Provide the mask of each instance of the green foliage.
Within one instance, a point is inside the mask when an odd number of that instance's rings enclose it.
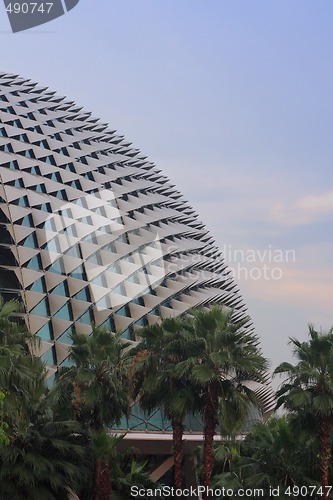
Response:
[[[326,493],[329,484],[332,440],[333,418],[333,327],[326,333],[318,332],[310,324],[309,329],[309,341],[303,342],[291,338],[294,354],[298,360],[297,364],[282,363],[274,372],[284,374],[288,376],[277,393],[278,399],[278,406],[282,405],[295,415],[304,415],[308,418],[313,418],[316,426],[319,449],[317,470],[320,470],[320,483]]]
[[[58,380],[59,391],[61,396],[60,401],[62,405],[68,403],[69,415],[85,423],[91,428],[98,430],[106,426],[111,427],[115,423],[119,423],[122,416],[128,414],[131,389],[128,374],[128,361],[126,354],[129,344],[121,339],[119,334],[113,335],[102,329],[95,328],[91,336],[81,335],[76,334],[72,336],[73,343],[70,353],[70,359],[75,363],[72,367],[61,370]]]
[[[221,427],[227,434],[237,431],[236,425],[238,421],[238,429],[242,426],[250,404],[262,404],[260,400],[253,391],[249,389],[248,381],[265,383],[267,379],[266,371],[267,367],[267,360],[263,357],[258,348],[258,339],[252,332],[248,333],[246,327],[250,319],[246,318],[241,321],[233,320],[233,310],[225,310],[219,307],[212,307],[208,310],[199,310],[193,311],[192,322],[193,326],[192,335],[192,343],[188,350],[187,359],[177,365],[176,372],[179,377],[189,377],[196,384],[204,399],[213,387],[218,399],[217,414]],[[203,413],[205,405],[202,401],[201,408]]]
[[[187,413],[192,412],[199,408],[200,403],[198,394],[188,378],[179,376],[177,370],[178,365],[186,359],[188,355],[189,346],[193,340],[191,331],[192,326],[189,321],[178,318],[166,318],[160,323],[140,330],[141,343],[131,352],[133,360],[132,373],[136,396],[140,396],[139,404],[147,413],[159,407],[169,420],[175,418],[182,421]]]
[[[111,493],[111,468],[110,461],[114,454],[115,447],[110,437],[103,432],[104,427],[110,428],[129,412],[129,406],[131,391],[128,369],[129,361],[126,351],[129,347],[129,343],[124,341],[119,333],[114,335],[100,328],[94,328],[91,336],[75,334],[72,337],[72,345],[69,358],[74,363],[72,367],[60,371],[56,387],[60,397],[57,411],[59,415],[66,415],[80,422],[88,428],[92,437],[92,452],[94,459],[94,472],[92,476],[92,498],[100,500],[109,500]]]
[[[41,500],[54,500],[67,495],[67,487],[78,488],[82,485],[82,475],[86,462],[85,446],[87,442],[82,432],[81,426],[74,422],[57,421],[54,417],[53,407],[56,396],[54,391],[48,391],[46,384],[46,370],[41,360],[30,353],[29,347],[33,348],[36,344],[22,326],[12,321],[18,311],[18,304],[14,302],[0,302],[0,382],[2,389],[0,393],[0,426],[2,430],[0,452],[0,481],[2,498]]]
[[[157,408],[171,421],[173,432],[174,480],[174,488],[182,488],[183,434],[183,422],[188,413],[193,413],[200,408],[201,400],[199,392],[191,380],[187,377],[179,377],[177,373],[177,365],[187,359],[189,347],[192,343],[192,323],[180,318],[170,318],[162,320],[161,324],[147,327],[139,332],[142,340],[132,352],[132,378],[135,389],[135,396],[139,396],[139,404],[144,411],[150,412]]]
[[[287,379],[282,385],[277,394],[278,398],[278,406],[284,405],[288,410],[293,411],[305,410],[317,416],[333,416],[333,328],[326,334],[317,332],[310,324],[309,329],[309,342],[301,342],[292,338],[290,342],[293,348],[294,354],[298,360],[298,364],[283,363],[276,368],[275,374],[283,374],[287,375]]]
[[[277,418],[272,418],[267,423],[256,423],[240,448],[240,454],[233,457],[230,462],[230,470],[216,474],[212,484],[217,488],[223,487],[233,489],[236,495],[238,488],[261,488],[268,492],[270,487],[280,488],[280,499],[289,498],[281,493],[289,486],[291,487],[300,485],[309,486],[320,485],[314,473],[314,463],[316,452],[316,444],[313,432],[308,433],[310,428],[299,426],[292,416]]]
[[[267,492],[270,486],[280,487],[280,499],[289,498],[281,494],[287,486],[318,486],[327,484],[329,473],[332,477],[330,460],[332,440],[333,398],[333,333],[332,329],[327,333],[319,333],[310,325],[309,332],[309,339],[306,343],[291,339],[294,354],[298,360],[297,364],[281,363],[274,372],[288,376],[277,392],[279,406],[284,405],[288,412],[286,416],[272,419],[267,422],[254,425],[241,447],[240,455],[231,461],[230,471],[221,471],[214,478],[214,486],[219,487],[239,488],[264,488]]]
[[[9,428],[8,424],[4,419],[4,411],[3,406],[4,408],[4,402],[5,394],[4,392],[0,390],[0,447],[3,446],[7,446],[10,442],[8,435],[8,428]]]
[[[91,336],[74,335],[70,356],[73,366],[62,370],[51,391],[46,388],[46,370],[41,360],[31,354],[32,339],[20,326],[10,320],[17,312],[17,304],[0,304],[0,474],[1,494],[6,498],[34,500],[56,500],[67,497],[70,490],[84,500],[89,500],[100,491],[96,484],[96,477],[103,482],[104,492],[112,489],[112,500],[130,498],[132,484],[147,489],[156,487],[145,471],[146,465],[136,460],[134,450],[119,451],[125,447],[124,436],[111,436],[105,431],[127,414],[132,400],[139,400],[142,408],[149,412],[158,407],[175,426],[174,443],[182,443],[183,420],[188,413],[201,413],[205,426],[205,447],[220,421],[221,433],[233,435],[240,429],[252,405],[260,407],[261,401],[251,387],[253,382],[265,385],[267,364],[258,348],[258,339],[247,327],[247,320],[235,323],[232,312],[215,307],[208,310],[198,310],[185,319],[171,318],[142,330],[140,343],[133,349],[118,336],[96,328]],[[218,488],[266,488],[270,486],[319,485],[318,459],[321,449],[314,430],[320,417],[333,418],[333,332],[323,335],[310,328],[310,342],[291,341],[299,361],[297,365],[282,363],[275,373],[286,373],[288,377],[278,392],[279,405],[284,405],[291,412],[288,416],[255,425],[241,446],[232,442],[202,449],[199,456],[199,475],[208,478],[209,468],[213,470],[212,486]],[[181,466],[182,449],[174,447]],[[208,453],[213,453],[212,461],[207,460]]]
[[[136,450],[132,448],[127,448],[125,440],[125,435],[117,435],[108,434],[104,431],[92,432],[93,437],[92,444],[93,453],[96,458],[108,464],[112,489],[111,500],[123,500],[132,497],[131,492],[131,486],[136,485],[137,487],[145,489],[158,487],[158,484],[150,480],[146,470],[146,463],[139,463],[136,459]],[[152,497],[139,496],[144,499]]]

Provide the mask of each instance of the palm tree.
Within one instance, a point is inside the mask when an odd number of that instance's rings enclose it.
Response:
[[[236,460],[238,469],[246,487],[251,488],[259,487],[267,490],[271,487],[280,487],[281,494],[287,488],[301,485],[312,486],[318,484],[312,474],[312,465],[315,452],[313,441],[306,430],[298,427],[297,430],[289,415],[279,418],[274,418],[265,423],[258,423],[253,426],[250,433],[245,440],[241,448],[241,456]]]
[[[46,383],[47,372],[40,358],[34,356],[29,350],[38,344],[19,322],[20,305],[15,300],[5,303],[0,299],[0,368],[1,408],[2,446],[0,446],[0,475],[2,498],[54,500],[59,496],[66,499],[68,488],[77,489],[82,483],[82,473],[85,463],[85,444],[80,427],[76,422],[55,421],[53,408],[57,395],[54,390],[48,391]]]
[[[60,496],[66,499],[68,488],[78,491],[82,483],[82,474],[84,470],[86,453],[85,447],[89,443],[82,432],[81,426],[76,422],[57,421],[54,417],[53,406],[57,397],[56,390],[47,390],[46,379],[47,373],[44,365],[40,359],[27,353],[13,355],[9,350],[8,354],[9,362],[9,372],[7,376],[3,377],[5,396],[3,400],[3,418],[6,424],[7,445],[0,447],[0,475],[1,491],[4,498],[40,500],[56,500]],[[17,373],[21,369],[25,371],[23,375]]]
[[[28,394],[30,398],[40,384],[44,388],[45,383],[44,374],[45,372],[44,365],[38,357],[34,356],[33,351],[39,344],[38,338],[32,335],[27,331],[20,315],[21,305],[15,300],[4,302],[0,296],[0,386],[5,394],[4,410],[5,409],[7,416],[12,407],[16,412],[17,407],[20,403],[22,396]]]
[[[86,424],[91,430],[101,433],[105,427],[111,428],[113,424],[118,424],[123,416],[128,413],[130,397],[130,385],[128,375],[128,370],[125,352],[130,345],[121,339],[120,334],[113,335],[100,328],[95,328],[90,336],[75,334],[72,337],[73,344],[71,348],[69,359],[74,363],[72,367],[61,370],[58,382],[62,396],[60,402],[70,399],[70,406],[72,414],[77,420]],[[95,461],[94,488],[93,496],[94,500],[109,500],[111,490],[109,461],[100,456],[96,456]]]
[[[210,482],[213,463],[213,441],[219,421],[222,432],[233,433],[243,424],[251,405],[257,405],[261,403],[255,390],[250,388],[250,382],[265,383],[267,378],[264,373],[267,368],[267,362],[259,350],[257,337],[246,329],[249,322],[248,318],[241,321],[233,321],[233,311],[211,306],[209,310],[205,309],[193,311],[194,327],[194,336],[197,344],[192,343],[191,352],[186,361],[179,363],[177,370],[178,376],[192,379],[200,389],[203,401],[202,406],[202,411],[204,426],[203,483],[207,490],[210,486]]]
[[[132,486],[135,486],[141,490],[140,497],[144,500],[149,500],[150,496],[148,491],[148,496],[142,494],[142,490],[151,490],[159,486],[151,480],[145,468],[146,464],[137,462],[136,457],[136,449],[127,446],[123,442],[125,435],[114,435],[104,432],[93,432],[93,454],[97,456],[110,464],[112,475],[112,500],[121,500],[133,497]]]
[[[287,380],[283,382],[277,394],[278,398],[278,406],[283,405],[292,412],[297,414],[298,412],[307,413],[314,416],[316,420],[320,453],[319,458],[320,481],[324,498],[329,498],[329,468],[331,456],[333,404],[333,327],[327,333],[317,332],[311,324],[309,330],[309,341],[301,342],[293,338],[289,339],[294,353],[298,360],[298,364],[282,363],[276,368],[275,373],[287,374]]]
[[[183,422],[187,414],[194,411],[199,404],[198,390],[194,390],[188,379],[178,377],[175,371],[176,366],[184,360],[193,339],[191,331],[192,327],[189,321],[179,318],[165,318],[161,323],[146,327],[138,332],[142,342],[132,351],[134,362],[135,383],[139,397],[139,403],[142,409],[148,413],[157,408],[171,421],[173,433],[174,481],[174,488],[182,488],[183,437]]]
[[[0,345],[4,347],[16,345],[26,345],[28,340],[32,338],[32,334],[28,333],[19,315],[23,306],[16,300],[12,300],[5,302],[0,296]]]
[[[33,407],[26,408],[26,402],[17,408],[17,417],[15,421],[9,420],[8,436],[10,443],[6,446],[0,447],[0,471],[1,493],[3,498],[38,500],[55,500],[59,498],[67,498],[68,488],[78,492],[84,484],[86,472],[88,465],[86,460],[88,440],[83,437],[81,426],[76,422],[57,422],[53,420],[49,399],[46,395]]]

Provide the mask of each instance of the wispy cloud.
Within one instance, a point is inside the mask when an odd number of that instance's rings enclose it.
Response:
[[[282,203],[274,205],[270,213],[271,216],[274,221],[280,224],[297,225],[307,224],[319,220],[325,219],[329,214],[333,214],[333,190],[322,192],[323,193],[309,195],[301,198],[291,205],[284,204]]]
[[[241,288],[247,289],[254,296],[271,303],[285,303],[292,304],[294,308],[302,307],[307,314],[314,314],[326,311],[330,311],[330,320],[333,324],[332,306],[333,302],[333,263],[331,257],[333,249],[333,244],[311,244],[298,248],[295,253],[295,260],[286,260],[280,263],[276,262],[269,262],[268,265],[278,267],[280,271],[280,279],[272,279],[240,280]],[[263,267],[262,262],[257,262],[256,265]],[[275,273],[272,278],[277,277],[279,273]]]

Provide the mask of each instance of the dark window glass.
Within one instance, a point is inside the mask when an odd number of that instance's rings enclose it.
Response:
[[[86,281],[86,276],[85,271],[82,265],[81,265],[78,267],[70,273],[70,276],[74,278]]]
[[[38,248],[38,245],[36,237],[34,233],[32,233],[20,243],[20,245],[31,248]]]
[[[89,310],[88,310],[76,320],[79,323],[87,324],[87,325],[91,324],[93,320],[91,311]]]
[[[74,299],[83,301],[87,302],[91,302],[90,293],[88,287],[85,288],[81,290],[73,296]]]
[[[43,340],[48,341],[49,341],[53,339],[52,331],[51,327],[50,322],[48,322],[35,334]]]
[[[42,265],[40,255],[37,255],[35,256],[27,262],[26,266],[28,269],[41,270],[42,270]]]
[[[30,312],[30,314],[34,315],[43,316],[49,316],[48,304],[47,303],[46,299],[44,299],[36,305]]]
[[[45,293],[46,291],[45,281],[43,277],[34,282],[34,283],[27,288],[32,291],[41,293]]]
[[[47,351],[41,356],[41,360],[48,365],[55,365],[56,363],[55,350],[53,346],[52,348]]]
[[[54,288],[51,292],[53,294],[62,296],[67,297],[69,296],[69,293],[68,288],[65,282],[62,282]]]
[[[49,267],[46,270],[53,273],[58,274],[65,274],[65,272],[61,258],[55,262]]]
[[[61,309],[54,314],[54,317],[70,321],[72,321],[72,315],[71,310],[69,304],[65,304]]]

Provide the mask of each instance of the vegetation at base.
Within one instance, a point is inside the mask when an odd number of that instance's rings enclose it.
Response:
[[[283,363],[275,369],[275,374],[288,375],[277,392],[277,408],[284,406],[285,415],[278,418],[273,416],[268,422],[255,424],[246,438],[239,448],[239,452],[215,474],[214,486],[219,487],[223,486],[231,488],[236,492],[238,488],[262,488],[266,491],[273,486],[279,489],[280,494],[275,498],[286,499],[291,498],[291,491],[297,497],[298,488],[303,487],[301,498],[331,498],[333,494],[332,441],[333,411],[333,328],[326,333],[316,331],[312,325],[309,325],[309,341],[301,342],[293,338],[290,341],[297,364]]]
[[[311,488],[316,487],[320,498],[330,498],[329,486],[333,480],[332,459],[333,391],[333,329],[326,333],[317,332],[311,325],[307,342],[290,339],[297,364],[283,363],[274,371],[286,377],[277,393],[277,407],[284,407],[284,416],[273,415],[265,422],[259,418],[251,427],[244,440],[237,438],[250,414],[261,414],[264,403],[252,384],[266,382],[267,362],[260,351],[257,338],[248,327],[248,320],[236,321],[231,310],[215,307],[195,311],[183,318],[169,318],[138,331],[139,342],[132,344],[122,339],[120,334],[112,334],[95,327],[91,336],[73,334],[68,366],[60,370],[52,387],[47,387],[47,368],[35,354],[38,342],[20,325],[17,302],[0,302],[0,474],[1,498],[21,500],[117,500],[131,498],[131,485],[147,489],[159,487],[149,479],[149,468],[136,449],[124,449],[124,436],[114,431],[124,417],[129,416],[134,401],[146,414],[157,410],[171,423],[173,431],[174,483],[175,488],[185,487],[183,469],[183,435],[188,415],[198,415],[203,421],[204,445],[194,453],[199,483],[217,489],[227,488],[236,493],[239,488],[279,488],[279,499],[290,498],[287,488],[304,487],[302,498],[314,498]],[[227,438],[217,445],[212,440],[219,432]]]

